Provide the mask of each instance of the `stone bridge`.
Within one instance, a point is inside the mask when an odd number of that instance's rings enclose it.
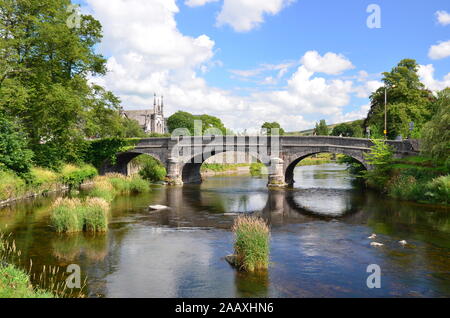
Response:
[[[262,136],[220,136],[155,138],[142,139],[133,150],[118,154],[116,164],[112,165],[107,163],[101,168],[101,173],[116,172],[128,175],[130,173],[129,166],[131,160],[142,154],[150,155],[162,163],[166,168],[168,184],[178,185],[202,182],[200,170],[202,165],[207,159],[220,153],[234,153],[239,152],[255,158],[267,166],[269,173],[269,187],[285,187],[294,183],[294,170],[298,163],[305,158],[318,153],[330,153],[347,155],[355,159],[364,165],[366,169],[372,169],[365,159],[364,154],[369,152],[373,143],[368,139],[334,137]],[[414,140],[406,140],[404,141],[388,141],[395,151],[395,157],[400,158],[419,154],[418,142]]]

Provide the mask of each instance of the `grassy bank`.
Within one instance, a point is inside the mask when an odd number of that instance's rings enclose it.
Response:
[[[56,297],[53,293],[45,290],[33,287],[31,283],[30,275],[24,271],[13,265],[8,263],[12,258],[17,256],[18,253],[15,248],[15,244],[11,244],[6,241],[0,232],[0,298],[52,298]]]
[[[77,166],[68,164],[61,167],[61,169],[56,171],[37,167],[32,167],[28,175],[20,176],[10,170],[0,170],[0,202],[7,201],[11,201],[19,199],[43,194],[68,188],[71,189],[79,186],[83,183],[95,177],[98,173],[94,166],[86,165]]]
[[[306,166],[319,165],[333,163],[337,162],[334,159],[335,155],[327,153],[324,153],[308,157],[304,159],[297,164],[297,166]]]
[[[386,194],[392,198],[429,204],[449,205],[450,188],[449,160],[445,161],[441,161],[423,156],[417,156],[405,158],[400,160],[394,159],[392,148],[381,140],[374,140],[374,145],[371,150],[366,156],[367,162],[374,167],[371,170],[362,172],[361,175],[365,180],[368,186]]]
[[[233,231],[236,239],[234,248],[235,248],[236,265],[239,269],[251,272],[258,270],[263,270],[268,268],[269,264],[269,239],[270,233],[269,228],[266,222],[260,218],[248,217],[240,217],[236,219],[233,227]]]
[[[449,169],[443,164],[436,164],[430,159],[425,157],[417,156],[398,161],[394,161],[389,171],[389,176],[384,185],[384,191],[392,198],[411,201],[416,201],[422,203],[427,203],[449,205],[450,191],[450,180]]]
[[[31,284],[29,275],[23,271],[12,265],[2,266],[0,264],[0,298],[54,298],[55,296],[50,292],[35,288]]]
[[[251,165],[249,164],[210,164],[204,163],[201,168],[201,172],[214,172],[219,173],[223,172],[236,171],[240,168],[243,167],[248,167]]]

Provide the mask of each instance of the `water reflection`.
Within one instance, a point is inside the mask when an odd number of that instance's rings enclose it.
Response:
[[[450,296],[450,216],[445,209],[389,200],[369,191],[360,191],[352,187],[351,179],[340,166],[328,165],[317,167],[301,167],[296,170],[296,189],[268,191],[266,187],[267,180],[243,176],[210,178],[202,185],[168,188],[155,188],[150,194],[119,197],[113,203],[110,231],[106,234],[93,236],[85,235],[61,236],[52,232],[48,225],[48,214],[52,198],[46,198],[17,205],[0,211],[0,224],[11,232],[25,258],[31,258],[37,266],[79,264],[88,281],[85,293],[92,297],[340,297],[348,296],[373,297],[402,296]],[[222,258],[232,252],[233,236],[230,230],[236,214],[257,214],[268,220],[272,228],[271,249],[271,266],[266,273],[250,274],[237,272]],[[370,264],[380,264],[383,272],[383,288],[379,290],[368,290],[365,283],[367,278],[366,268]],[[367,237],[374,232],[378,234],[377,240],[385,245],[381,249],[372,248]],[[171,206],[170,210],[151,212],[147,208],[151,203]],[[407,240],[409,244],[405,247],[398,244],[398,240]]]

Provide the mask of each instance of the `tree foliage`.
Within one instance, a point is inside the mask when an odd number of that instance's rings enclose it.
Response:
[[[411,59],[404,59],[395,67],[389,72],[383,73],[385,86],[380,88],[370,96],[371,104],[371,108],[365,121],[364,126],[370,128],[373,134],[377,136],[382,135],[384,130],[385,95],[387,95],[387,130],[389,138],[394,139],[399,135],[406,137],[410,135],[410,123],[413,122],[416,128],[412,137],[420,137],[418,133],[425,123],[430,120],[433,110],[433,102],[434,98],[432,94],[420,81],[418,73],[418,65],[416,61]]]
[[[111,93],[98,86],[89,84],[88,77],[104,75],[106,71],[105,60],[101,55],[96,54],[94,48],[102,39],[102,29],[100,23],[91,16],[82,14],[80,27],[70,28],[67,22],[72,13],[68,9],[71,4],[71,0],[44,0],[40,1],[20,0],[0,0],[0,110],[11,117],[19,119],[29,138],[29,146],[35,153],[35,164],[52,166],[64,161],[76,162],[80,160],[79,154],[83,151],[85,137],[109,137],[120,135],[123,123],[118,112],[120,101]]]
[[[450,88],[448,88],[438,93],[438,97],[436,101],[436,112],[431,121],[426,124],[423,129],[423,140],[422,151],[437,161],[450,161]]]
[[[380,190],[385,190],[384,188],[386,184],[390,177],[390,166],[392,162],[394,154],[393,148],[383,140],[372,139],[373,145],[371,148],[370,152],[364,156],[369,165],[373,166],[373,169],[365,172],[365,176],[368,184]]]
[[[169,117],[167,123],[170,133],[174,132],[177,129],[187,129],[191,135],[197,134],[201,132],[195,132],[195,121],[201,121],[202,127],[201,133],[205,133],[208,129],[217,129],[221,131],[224,136],[227,132],[227,130],[222,122],[219,118],[213,116],[207,115],[194,115],[187,112],[179,111]]]
[[[262,126],[261,128],[265,130],[269,136],[275,134],[277,129],[278,129],[277,134],[281,136],[285,135],[285,131],[278,122],[265,122]]]
[[[332,136],[353,137],[359,138],[364,137],[362,125],[362,121],[354,121],[356,122],[348,123],[344,123],[340,124],[333,128],[332,132],[331,133]]]
[[[13,170],[22,175],[28,173],[31,166],[33,153],[28,148],[28,142],[26,136],[20,126],[7,118],[0,113],[0,170],[3,168]]]
[[[325,120],[322,120],[318,123],[316,123],[315,130],[314,129],[315,135],[320,136],[329,136],[330,132]]]

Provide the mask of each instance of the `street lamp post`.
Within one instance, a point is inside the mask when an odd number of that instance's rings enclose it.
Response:
[[[384,132],[385,140],[387,140],[387,87],[385,87],[385,119]]]

